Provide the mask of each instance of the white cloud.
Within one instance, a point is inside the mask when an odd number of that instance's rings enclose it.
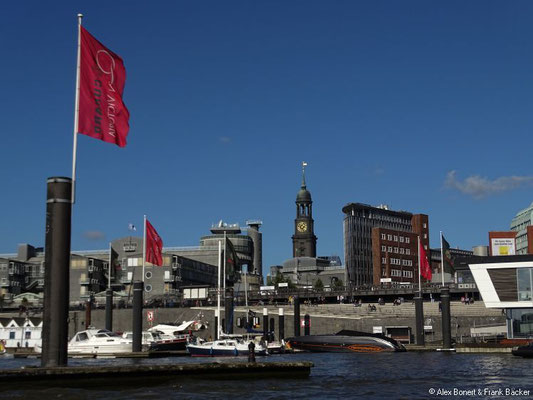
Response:
[[[103,232],[99,231],[86,231],[83,233],[83,237],[89,240],[96,241],[102,240],[105,239],[105,235]]]
[[[504,192],[526,186],[530,186],[533,185],[533,176],[516,176],[500,177],[493,180],[477,175],[468,177],[462,182],[456,178],[456,171],[452,170],[446,175],[445,186],[450,189],[454,189],[464,194],[472,196],[473,198],[480,199],[496,193]]]

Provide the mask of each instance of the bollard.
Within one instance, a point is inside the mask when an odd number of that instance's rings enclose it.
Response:
[[[442,319],[442,321],[443,348],[448,349],[452,348],[451,339],[451,322],[450,301],[449,288],[443,287],[441,290]]]
[[[304,334],[305,336],[309,336],[310,334],[310,316],[309,314],[305,314],[304,319]]]
[[[214,327],[213,325],[214,331],[213,336],[213,340],[218,340],[218,326],[219,314],[218,310],[219,309],[215,310]]]
[[[92,313],[92,299],[90,298],[85,304],[85,329],[89,329],[91,325],[92,321],[92,317],[91,319]]]
[[[45,266],[43,323],[42,338],[42,350],[41,367],[49,367],[66,366],[68,362],[67,350],[68,346],[69,288],[71,223],[72,193],[72,182],[71,178],[55,177],[47,178],[47,196],[45,234]]]
[[[423,322],[424,324],[423,307],[423,299],[420,295],[414,298],[415,304],[415,310],[416,332],[416,344],[421,346],[425,346],[424,335],[424,327]]]
[[[294,336],[300,336],[300,301],[299,296],[295,296],[293,301],[294,303]]]
[[[279,308],[278,314],[279,316],[279,324],[278,322],[279,328],[279,336],[278,338],[280,342],[283,340],[284,340],[284,328],[285,330],[284,323],[284,310],[283,308]]]
[[[105,328],[110,331],[112,331],[112,326],[113,304],[113,293],[112,289],[107,289],[106,292],[106,314],[105,318],[106,318]]]
[[[226,334],[233,334],[234,307],[233,294],[233,288],[228,288],[226,289],[224,305],[225,303],[225,323],[224,325]]]
[[[263,334],[264,340],[268,342],[268,310],[265,306],[265,308],[263,308]]]
[[[142,327],[143,305],[143,299],[144,283],[141,281],[135,281],[133,284],[133,324],[132,329],[133,333],[132,352],[138,352],[142,351]]]

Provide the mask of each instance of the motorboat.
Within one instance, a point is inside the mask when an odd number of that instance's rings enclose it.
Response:
[[[522,357],[527,358],[533,358],[533,342],[532,342],[527,345],[523,346],[515,347],[511,350],[513,355]]]
[[[244,340],[237,338],[224,338],[218,340],[200,343],[189,343],[187,346],[187,350],[191,356],[195,357],[199,356],[208,357],[221,357],[228,356],[232,357],[241,356],[248,356],[249,352],[249,345],[252,340]],[[259,343],[254,343],[255,347],[254,351],[255,355],[267,355],[267,348]]]
[[[68,344],[68,355],[87,354],[97,354],[128,353],[132,351],[132,341],[124,338],[117,334],[105,329],[86,329],[75,334]]]
[[[314,352],[354,352],[363,353],[386,352],[396,352],[405,351],[405,347],[396,340],[380,334],[374,334],[349,330],[342,330],[335,334],[315,335],[299,336],[286,339],[287,346],[292,349]]]
[[[141,342],[143,350],[156,351],[170,351],[185,350],[189,339],[189,335],[169,335],[157,330],[142,331],[142,337]],[[122,336],[125,339],[131,342],[133,341],[133,332],[129,331],[125,331]]]

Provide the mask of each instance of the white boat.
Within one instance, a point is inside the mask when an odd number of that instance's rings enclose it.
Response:
[[[249,346],[250,340],[243,340],[235,338],[229,338],[227,339],[223,339],[196,344],[190,343],[187,346],[187,350],[192,357],[216,357],[229,356],[233,357],[238,356],[247,356],[249,353]],[[255,343],[255,355],[267,355],[267,349],[258,343]]]
[[[156,351],[168,351],[185,350],[189,337],[189,335],[169,335],[157,330],[153,330],[149,329],[148,331],[143,331],[141,342],[143,350]],[[133,332],[128,331],[123,333],[122,337],[132,343],[133,341]]]
[[[128,353],[132,351],[132,342],[110,331],[103,329],[88,329],[77,333],[68,343],[68,355],[85,354],[97,354]]]
[[[249,354],[249,346],[250,342],[254,342],[256,355],[267,355],[266,345],[264,346],[249,338],[245,339],[241,337],[236,337],[237,335],[224,337],[224,334],[220,325],[221,320],[220,316],[217,320],[217,335],[220,339],[212,341],[206,342],[197,341],[196,343],[191,342],[187,344],[187,350],[191,356],[215,357],[222,356],[245,356]],[[218,279],[217,304],[216,317],[221,315],[220,309],[221,305],[221,277],[227,274],[221,272],[221,259],[224,258],[224,272],[225,268],[226,256],[222,257],[221,246],[220,240],[218,246]],[[227,249],[225,232],[224,234],[224,248]]]

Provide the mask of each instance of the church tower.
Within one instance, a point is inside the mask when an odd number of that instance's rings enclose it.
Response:
[[[302,184],[296,199],[296,215],[294,231],[294,235],[292,236],[293,246],[293,257],[309,257],[316,258],[316,243],[317,239],[314,233],[314,222],[312,216],[312,206],[311,193],[306,189],[305,174],[305,168],[308,164],[305,162],[302,163]]]

